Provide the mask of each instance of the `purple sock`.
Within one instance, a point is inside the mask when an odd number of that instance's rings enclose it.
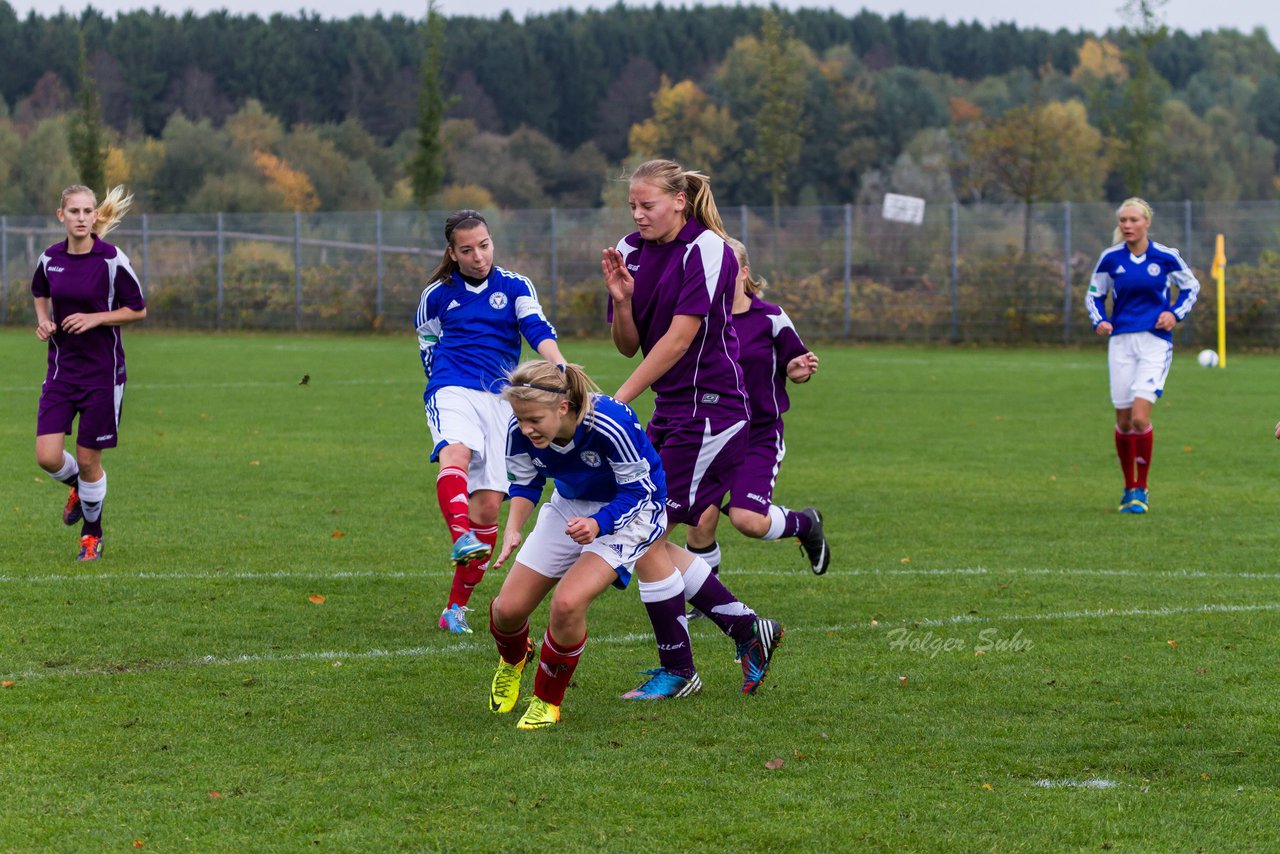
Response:
[[[754,636],[755,612],[737,599],[709,569],[704,561],[696,560],[686,573],[686,597],[689,603],[705,614],[727,635],[740,644],[750,640]],[[693,589],[692,595],[687,591]]]
[[[778,539],[785,539],[795,537],[804,537],[812,528],[812,521],[810,517],[800,512],[782,508],[785,514],[785,520],[782,532]]]
[[[657,645],[660,665],[669,671],[686,678],[694,676],[695,668],[684,608],[685,601],[683,580],[680,573],[673,571],[672,576],[661,582],[639,582],[640,594],[652,625]]]

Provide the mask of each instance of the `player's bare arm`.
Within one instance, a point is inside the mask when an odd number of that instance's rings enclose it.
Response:
[[[689,348],[701,327],[702,318],[691,315],[676,315],[666,333],[661,337],[627,380],[623,383],[615,397],[625,403],[629,403],[642,393],[676,364]]]

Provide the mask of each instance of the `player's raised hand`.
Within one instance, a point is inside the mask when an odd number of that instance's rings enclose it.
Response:
[[[573,517],[568,522],[565,533],[579,545],[588,545],[599,535],[600,530],[599,525],[594,519],[587,517]]]
[[[499,569],[521,544],[523,539],[520,531],[506,530],[504,533],[502,548],[496,559],[491,562],[490,569]]]
[[[617,302],[624,302],[630,300],[634,291],[634,278],[626,267],[625,261],[620,251],[615,248],[606,248],[602,254],[602,268],[606,286],[612,299]]]
[[[790,380],[797,383],[807,382],[818,369],[819,359],[814,353],[809,352],[796,357],[789,362],[787,368],[787,375]]]

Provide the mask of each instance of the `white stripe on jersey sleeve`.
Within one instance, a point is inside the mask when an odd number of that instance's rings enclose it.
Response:
[[[709,298],[714,298],[715,292],[723,264],[726,245],[723,239],[714,232],[708,229],[698,236],[690,245],[684,256],[682,263],[687,265],[688,258],[695,247],[699,248],[705,277],[704,285]]]
[[[415,327],[422,335],[424,325],[432,321],[436,323],[435,331],[430,334],[439,335],[440,318],[428,316],[430,295],[438,288],[442,286],[443,282],[437,281],[430,284],[422,293],[418,307],[415,313]]]
[[[785,311],[780,309],[779,314],[775,315],[769,315],[769,319],[771,324],[771,337],[776,339],[783,329],[790,329],[795,331],[794,324]]]
[[[597,409],[592,412],[592,428],[601,432],[611,443],[616,449],[621,460],[628,462],[646,462],[625,427],[615,419],[602,413]]]

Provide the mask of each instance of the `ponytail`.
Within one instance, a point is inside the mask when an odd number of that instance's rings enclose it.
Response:
[[[130,208],[134,197],[131,193],[127,195],[123,185],[119,185],[111,189],[98,207],[98,216],[93,227],[93,232],[100,237],[104,237],[116,228]]]
[[[734,252],[741,270],[749,270],[750,264],[746,247],[742,242],[734,238],[727,238],[726,242]],[[767,286],[767,281],[762,277],[748,274],[744,287],[747,294],[754,296],[760,294]]]

